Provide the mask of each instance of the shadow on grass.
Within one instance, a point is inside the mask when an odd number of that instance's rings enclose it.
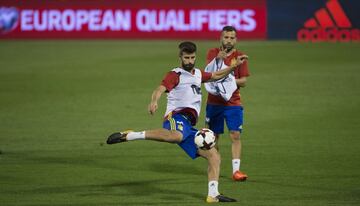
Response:
[[[186,189],[177,187],[177,183],[182,182],[176,178],[162,179],[158,179],[135,181],[127,181],[127,180],[104,184],[94,185],[80,185],[70,186],[48,187],[44,187],[27,191],[22,193],[34,195],[44,194],[48,195],[65,194],[71,194],[79,197],[90,198],[98,197],[100,199],[110,199],[119,204],[134,205],[139,205],[142,201],[146,201],[148,198],[148,203],[153,205],[177,203],[181,203],[185,199],[187,203],[201,202],[204,198],[204,194],[200,194]],[[169,184],[171,184],[171,188],[168,187]]]
[[[314,183],[322,177],[314,177],[314,180],[307,180],[305,179],[310,177],[306,176],[303,180],[298,180],[300,179],[294,180],[290,180],[287,182],[267,180],[258,178],[259,179],[251,179],[246,181],[250,183],[257,185],[269,186],[273,187],[275,186],[285,188],[302,189],[306,191],[325,191],[332,192],[330,191],[337,192],[342,192],[341,188],[328,187],[324,185],[316,185],[318,184]],[[326,177],[330,181],[335,179],[339,177],[336,173],[335,175]],[[351,176],[342,176],[342,178],[354,178]]]
[[[181,164],[165,162],[152,162],[142,165],[147,168],[146,172],[153,172],[154,174],[150,179],[140,178],[135,180],[123,178],[119,180],[112,182],[96,184],[91,183],[87,184],[79,183],[75,180],[74,183],[48,186],[41,186],[36,188],[19,191],[25,195],[35,196],[40,195],[44,195],[58,197],[58,195],[73,196],[78,197],[78,201],[82,202],[82,198],[87,199],[98,198],[100,202],[103,200],[111,199],[111,202],[117,202],[122,205],[139,205],[141,201],[145,201],[150,204],[157,205],[165,204],[176,205],[180,203],[189,204],[202,202],[206,194],[194,191],[190,189],[188,183],[194,184],[199,176],[206,178],[206,168],[199,168],[195,161],[188,164]],[[92,168],[96,168],[113,169],[117,172],[124,172],[129,173],[135,168],[127,167],[118,168],[108,162],[103,162],[94,160],[89,157],[80,156],[81,158],[77,157],[61,156],[53,153],[51,156],[35,155],[28,155],[20,156],[17,154],[13,155],[14,159],[19,158],[26,162],[47,165],[53,164],[61,166],[67,165],[70,166],[88,166]],[[175,173],[174,177],[166,178],[171,173]],[[191,178],[187,179],[189,175],[193,175]],[[185,178],[177,178],[182,175]],[[161,175],[167,173],[167,175]]]
[[[159,162],[155,162],[149,165],[149,171],[150,171],[163,174],[164,173],[174,173],[179,174],[190,175],[207,176],[207,168],[203,168],[203,169],[197,167],[196,165],[196,161],[193,161],[193,164],[189,165],[180,164],[172,163],[167,163],[169,162],[163,163]]]

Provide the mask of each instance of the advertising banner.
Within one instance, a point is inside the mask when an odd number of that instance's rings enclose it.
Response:
[[[304,23],[302,28],[298,31],[297,36],[298,41],[303,42],[310,42],[308,41],[317,42],[341,42],[360,41],[360,30],[354,27],[338,0],[329,0],[323,7],[318,9],[311,18],[307,19]]]
[[[218,0],[208,1],[204,0],[194,1],[146,1],[142,0],[128,1],[63,1],[0,1],[0,38],[124,38],[169,39],[185,38],[198,39],[217,39],[220,31],[226,25],[232,25],[237,29],[239,38],[248,39],[266,39],[267,22],[266,9],[266,0],[255,0],[251,1],[239,0],[228,0],[222,1]]]
[[[300,42],[359,42],[360,38],[360,0],[311,0],[293,1],[267,0],[268,28],[267,35],[268,39],[284,40],[286,39],[293,40],[297,40]]]

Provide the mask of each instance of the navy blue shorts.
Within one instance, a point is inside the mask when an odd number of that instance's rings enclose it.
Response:
[[[209,130],[210,129],[216,134],[223,134],[224,132],[224,122],[225,120],[227,126],[230,131],[237,131],[242,132],[243,118],[243,108],[240,106],[232,106],[212,105],[208,104],[206,108],[206,122],[209,126]]]
[[[194,139],[195,135],[198,130],[192,127],[191,123],[186,117],[181,114],[176,114],[172,116],[169,116],[167,120],[163,122],[163,128],[165,129],[178,131],[182,133],[183,137],[182,141],[177,144],[193,159],[194,159],[198,157],[197,151],[198,149],[194,141]]]

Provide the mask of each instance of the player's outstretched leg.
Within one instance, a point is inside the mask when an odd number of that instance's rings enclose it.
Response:
[[[119,143],[136,140],[151,140],[156,141],[173,143],[177,143],[181,142],[182,138],[182,133],[178,131],[174,130],[169,130],[161,128],[158,129],[146,130],[145,131],[135,132],[131,130],[124,131],[120,132],[116,132],[110,135],[107,139],[107,144],[114,144]]]
[[[209,149],[211,150],[203,150],[199,149],[198,152],[199,155],[207,159],[208,161],[208,182],[209,180],[208,187],[208,195],[206,199],[207,204],[208,203],[225,202],[236,202],[236,200],[232,198],[227,197],[219,193],[218,188],[218,183],[220,168],[220,164],[221,160],[219,152],[214,148]]]

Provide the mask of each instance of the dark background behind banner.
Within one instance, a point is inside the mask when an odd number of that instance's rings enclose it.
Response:
[[[275,0],[267,0],[268,22],[268,39],[275,39],[279,40],[284,39],[297,39],[297,31],[302,28],[304,23],[309,19],[314,17],[316,11],[322,8],[325,8],[327,0],[307,0],[297,1]],[[341,6],[352,24],[353,28],[360,28],[360,0],[338,0]]]

